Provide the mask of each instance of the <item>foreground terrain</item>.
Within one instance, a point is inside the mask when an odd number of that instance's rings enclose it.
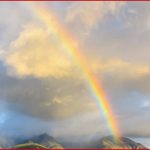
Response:
[[[43,148],[48,149],[46,148],[59,149],[63,149],[67,147],[67,148],[69,147],[64,144],[61,144],[52,137],[47,134],[41,134],[41,135],[33,137],[29,139],[20,141],[16,141],[16,144],[11,148]],[[89,147],[96,148],[108,148],[112,149],[116,148],[131,149],[142,149],[146,148],[146,147],[139,143],[137,143],[132,140],[128,138],[122,137],[117,140],[115,139],[111,136],[107,136],[102,138],[91,146],[88,146],[89,149]]]

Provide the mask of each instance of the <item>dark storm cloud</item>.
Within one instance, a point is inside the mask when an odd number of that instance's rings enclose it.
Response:
[[[41,118],[42,119],[54,119],[67,117],[72,115],[75,113],[79,113],[85,111],[87,111],[91,107],[89,106],[84,104],[86,103],[92,103],[92,101],[86,91],[88,91],[83,83],[83,82],[76,81],[75,79],[69,78],[58,79],[52,78],[48,78],[40,79],[31,77],[23,78],[18,78],[9,76],[3,72],[0,76],[0,98],[2,101],[6,101],[10,103],[11,104],[7,106],[11,108],[10,109],[30,115]]]

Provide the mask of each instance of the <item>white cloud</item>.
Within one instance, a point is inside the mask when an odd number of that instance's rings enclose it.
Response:
[[[120,9],[124,6],[125,2],[85,2],[75,2],[70,5],[68,11],[67,10],[66,21],[68,23],[73,25],[71,26],[76,26],[76,30],[81,32],[84,31],[87,33],[92,32],[90,31],[98,25],[98,24],[103,22],[107,16],[108,15],[115,15],[120,12]]]

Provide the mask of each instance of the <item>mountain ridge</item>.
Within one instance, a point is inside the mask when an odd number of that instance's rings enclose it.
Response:
[[[37,135],[30,138],[24,140],[20,140],[16,141],[16,145],[15,143],[13,147],[12,145],[12,148],[48,148],[56,149],[73,148],[102,148],[117,149],[115,148],[122,149],[145,149],[147,148],[143,145],[134,141],[129,138],[125,137],[121,137],[117,139],[112,136],[106,136],[96,140],[97,141],[92,141],[92,140],[86,143],[82,143],[81,141],[81,145],[75,144],[73,144],[74,140],[72,143],[61,143],[59,142],[54,138],[46,133],[38,135]]]

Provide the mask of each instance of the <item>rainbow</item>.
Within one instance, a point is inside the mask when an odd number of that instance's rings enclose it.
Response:
[[[59,21],[59,19],[55,16],[53,12],[46,8],[42,6],[35,4],[32,3],[32,9],[40,21],[46,26],[49,31],[55,34],[62,43],[65,48],[66,49],[67,49],[73,58],[73,59],[77,61],[78,65],[81,69],[82,70],[93,93],[95,97],[95,99],[99,106],[98,106],[103,113],[107,121],[110,132],[112,133],[115,138],[121,137],[121,134],[118,126],[117,121],[114,116],[115,116],[113,112],[112,108],[105,95],[105,93],[99,82],[99,81],[95,75],[91,70],[86,59],[79,48],[78,47],[77,43],[74,41],[76,41],[70,34],[66,29]]]

